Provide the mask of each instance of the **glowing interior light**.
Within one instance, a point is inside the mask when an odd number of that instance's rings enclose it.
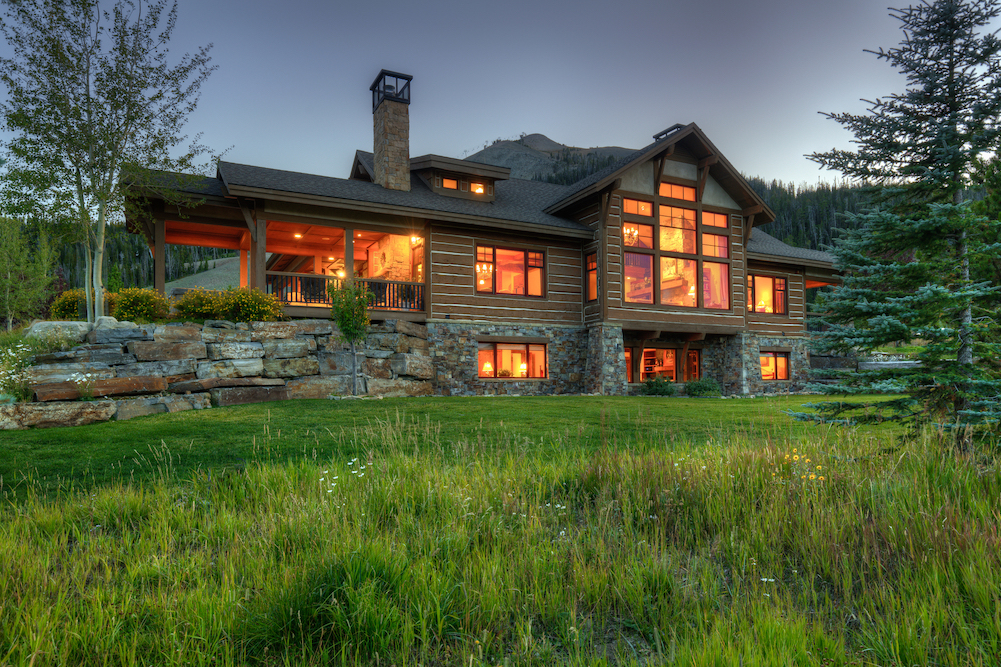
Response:
[[[345,277],[345,273],[343,270],[339,270],[336,275],[340,278],[344,278]]]
[[[483,194],[484,190],[483,184],[477,183],[471,183],[471,192],[478,194]]]
[[[489,362],[485,362],[483,366],[483,372],[485,373],[489,373],[493,371],[492,364]]]
[[[298,239],[298,238],[302,238],[302,234],[296,233],[295,235],[294,233],[294,237]]]

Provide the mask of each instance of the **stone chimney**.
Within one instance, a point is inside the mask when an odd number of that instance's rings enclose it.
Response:
[[[411,75],[397,73],[383,69],[370,88],[372,92],[374,123],[374,181],[385,188],[403,191],[410,191],[409,118],[410,90]]]

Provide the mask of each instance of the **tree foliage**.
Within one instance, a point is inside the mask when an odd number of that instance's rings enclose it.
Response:
[[[4,127],[12,137],[3,143],[8,157],[5,176],[5,204],[9,212],[41,218],[55,224],[72,225],[76,232],[72,239],[85,245],[89,319],[103,313],[103,287],[106,237],[109,223],[123,219],[130,191],[152,190],[175,204],[185,199],[171,188],[184,189],[155,178],[155,171],[194,173],[200,170],[195,161],[207,151],[196,138],[185,148],[184,124],[197,105],[201,86],[211,72],[208,46],[181,57],[176,64],[169,63],[168,44],[177,20],[177,7],[166,0],[121,0],[103,11],[96,0],[7,0],[5,17],[0,26],[13,55],[0,59],[0,79],[7,88],[7,98],[0,106]]]
[[[352,394],[357,396],[357,375],[356,344],[366,339],[369,323],[368,307],[374,296],[364,284],[350,281],[328,283],[328,294],[332,304],[331,317],[338,328],[341,340],[350,344],[352,359]]]
[[[32,245],[21,221],[8,218],[0,218],[0,315],[4,319],[7,331],[11,331],[15,322],[25,321],[31,317],[41,315],[49,295],[49,289],[53,279],[53,252],[46,238],[42,236]]]
[[[901,22],[905,37],[899,47],[872,52],[906,75],[906,91],[872,102],[866,114],[826,114],[852,132],[858,149],[815,153],[810,158],[857,181],[885,186],[876,206],[859,215],[849,216],[851,230],[844,232],[832,250],[845,282],[822,301],[828,328],[817,344],[823,352],[869,351],[887,343],[926,341],[916,368],[841,374],[836,384],[817,386],[827,393],[866,393],[877,390],[905,393],[903,399],[866,405],[854,413],[842,402],[821,404],[820,419],[933,421],[943,425],[962,426],[997,420],[1001,412],[1001,374],[997,365],[995,302],[999,285],[971,270],[1001,251],[996,241],[999,223],[977,215],[963,198],[979,163],[998,144],[1001,107],[1001,43],[991,34],[983,34],[983,28],[1000,14],[998,0],[937,0],[891,12]]]

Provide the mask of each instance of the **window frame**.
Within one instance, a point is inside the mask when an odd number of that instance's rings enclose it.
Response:
[[[759,350],[759,370],[763,382],[787,382],[791,380],[791,354],[787,351]],[[765,378],[763,360],[772,357],[775,370],[775,378]],[[779,377],[779,368],[778,359],[780,358],[785,359],[785,373],[786,377]]]
[[[657,194],[653,195],[624,191],[619,192],[622,203],[620,215],[622,305],[627,308],[637,307],[647,309],[691,311],[703,311],[709,313],[732,314],[735,308],[734,285],[732,211],[713,206],[705,207],[698,198],[696,189],[696,201],[681,200],[660,195],[662,185],[689,187],[696,187],[693,183],[680,179],[661,177],[658,183]],[[695,261],[696,305],[691,306],[664,303],[661,290],[661,261],[663,257]],[[695,253],[688,253],[661,249],[661,209],[664,206],[695,211]],[[628,300],[626,287],[627,254],[653,255],[651,302]],[[726,308],[713,308],[705,306],[705,262],[727,265],[728,296]],[[653,248],[627,245],[625,241],[625,225],[647,225],[653,227]],[[726,258],[704,254],[703,235],[710,235],[726,238]],[[625,204],[627,200],[644,202],[652,199],[652,215],[648,216],[635,213],[627,213]],[[704,223],[706,213],[721,216],[727,223],[725,228]]]
[[[598,263],[597,258],[598,254],[597,251],[585,254],[585,283],[584,287],[586,303],[591,303],[598,300],[599,287],[598,282]],[[593,296],[591,295],[592,277],[593,277],[594,292]]]
[[[789,314],[789,305],[788,301],[789,287],[789,281],[787,276],[778,276],[759,273],[748,273],[746,290],[747,292],[747,310],[749,314],[766,317],[775,316],[787,317]],[[757,311],[756,304],[757,299],[755,285],[755,278],[768,278],[772,280],[772,302],[774,310],[777,299],[775,295],[779,292],[783,293],[782,303],[783,307],[783,311],[775,310],[771,313]],[[784,287],[780,290],[776,289],[776,281],[782,280]]]
[[[474,273],[474,295],[481,296],[516,298],[546,299],[548,290],[547,275],[548,260],[546,251],[541,249],[523,248],[487,243],[474,242],[474,249],[475,263],[477,267],[486,261],[480,259],[480,249],[490,249],[492,260],[488,263],[493,267],[491,271],[491,291],[478,290],[478,271]],[[522,253],[523,257],[524,293],[498,292],[496,288],[497,264],[497,250]],[[529,269],[541,269],[541,277],[540,282],[541,294],[537,295],[529,294]],[[541,259],[541,266],[533,266],[530,262],[534,253]]]
[[[519,342],[516,338],[508,341],[477,341],[477,350],[476,361],[477,379],[482,380],[511,382],[516,381],[537,381],[549,379],[548,350],[548,343]],[[528,359],[533,351],[532,348],[540,348],[543,356],[543,375],[535,377],[531,376],[518,377],[513,375],[507,376],[497,375],[501,371],[498,367],[498,346],[519,346],[524,348],[525,359]],[[481,366],[481,354],[485,348],[492,348],[492,361],[493,375],[483,375],[483,370]],[[531,368],[527,368],[527,372],[531,372]]]
[[[688,347],[687,355],[683,355],[684,347],[671,344],[649,344],[625,343],[624,348],[624,355],[626,359],[626,378],[628,384],[640,384],[651,378],[643,376],[653,372],[645,370],[645,360],[647,352],[656,351],[669,351],[673,353],[674,359],[674,380],[667,377],[662,378],[677,384],[700,379],[703,375],[702,360],[702,347]],[[691,358],[695,358],[695,368],[697,377],[687,377],[688,363]]]

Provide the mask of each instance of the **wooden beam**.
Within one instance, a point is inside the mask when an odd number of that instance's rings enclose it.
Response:
[[[683,383],[688,381],[688,369],[687,360],[690,342],[686,341],[682,349],[680,362],[681,366],[681,375]]]
[[[251,239],[250,260],[250,287],[264,291],[266,287],[266,220],[259,217],[255,223],[255,233],[252,233]]]
[[[241,249],[238,250],[239,260],[239,286],[243,288],[248,286],[248,251]]]
[[[688,341],[702,341],[706,339],[706,335],[703,331],[702,333],[690,333],[686,335],[685,340]]]
[[[258,230],[256,222],[256,206],[253,212],[248,209],[247,203],[244,199],[238,197],[237,200],[246,225],[251,235],[251,241],[257,243],[257,234]]]
[[[227,249],[238,249],[240,245],[239,240],[234,238],[214,235],[202,235],[191,233],[173,233],[165,235],[165,242],[174,245],[194,246],[199,247]]]
[[[746,218],[745,248],[748,241],[750,241],[753,230],[753,221],[756,213],[750,213]]]

